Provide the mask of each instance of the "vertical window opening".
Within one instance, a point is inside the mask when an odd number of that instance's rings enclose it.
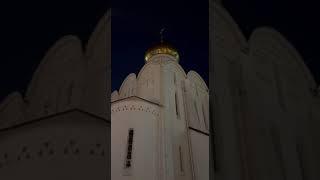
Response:
[[[280,105],[283,110],[286,110],[286,106],[284,98],[283,90],[281,84],[280,73],[278,68],[277,65],[274,64],[274,70],[275,80],[277,91],[277,93],[278,101]]]
[[[175,101],[176,111],[176,115],[178,119],[180,116],[179,108],[179,104],[178,100],[177,93],[175,93]]]
[[[286,179],[285,170],[285,168],[283,158],[282,150],[280,140],[280,138],[277,131],[276,131],[275,127],[271,127],[271,138],[273,146],[274,151],[277,157],[278,162],[279,160],[279,165],[281,169],[282,176],[285,180]]]
[[[197,107],[196,101],[194,99],[194,107],[196,114],[196,116],[200,124],[200,121]]]
[[[301,174],[303,179],[307,179],[304,166],[303,161],[302,149],[302,145],[298,143],[296,146],[296,148],[298,156],[299,165],[301,170]]]
[[[206,129],[209,129],[207,122],[207,120],[205,110],[204,104],[202,102],[202,108],[203,116],[204,124]]]
[[[179,153],[180,167],[180,171],[183,175],[184,173],[183,160],[183,156],[181,146],[179,146]]]
[[[72,81],[70,85],[68,88],[68,98],[67,96],[68,101],[68,105],[70,105],[71,104],[72,94],[74,88],[74,84]]]
[[[133,140],[134,130],[131,128],[130,127],[128,134],[127,147],[127,151],[125,165],[125,169],[131,168],[132,164],[132,154],[133,144]]]
[[[198,97],[199,96],[197,87],[195,88],[196,92],[196,96]]]

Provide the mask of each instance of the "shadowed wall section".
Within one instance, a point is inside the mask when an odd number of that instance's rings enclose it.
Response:
[[[17,93],[10,94],[0,105],[0,179],[91,179],[109,179],[110,175],[110,119],[111,53],[111,11],[108,11],[98,24],[84,50],[80,40],[74,36],[67,36],[58,41],[47,53],[35,72],[25,97]]]
[[[280,33],[269,27],[262,27],[255,30],[249,40],[245,39],[240,29],[219,1],[210,1],[210,89],[210,102],[211,119],[214,128],[213,133],[214,137],[211,141],[215,167],[214,178],[220,180],[265,180],[269,179],[280,180],[288,179],[292,180],[319,179],[319,156],[316,152],[319,148],[319,142],[315,141],[318,133],[318,116],[313,116],[315,111],[319,107],[316,102],[319,96],[316,84],[298,52]]]

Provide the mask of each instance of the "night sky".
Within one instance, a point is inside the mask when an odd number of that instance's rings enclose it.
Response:
[[[208,2],[204,0],[198,1],[195,5],[182,0],[146,1],[148,0],[132,1],[119,0],[113,2],[112,37],[112,89],[118,89],[125,78],[130,72],[138,73],[144,63],[144,56],[145,50],[154,44],[159,42],[159,32],[162,27],[166,27],[165,40],[173,45],[179,50],[181,57],[180,63],[186,71],[195,70],[208,82]],[[60,38],[65,35],[72,34],[79,36],[85,43],[99,20],[110,6],[106,0],[74,1],[43,1],[42,3],[29,1],[13,2],[0,5],[1,38],[0,81],[0,101],[10,93],[14,91],[24,92],[37,66],[49,48]],[[319,11],[316,1],[305,2],[299,1],[259,0],[224,0],[224,4],[245,34],[248,37],[254,28],[260,26],[271,26],[280,32],[296,47],[304,59],[306,64],[312,72],[316,80],[320,83],[320,59],[317,46],[320,36],[318,23]]]
[[[118,90],[121,84],[128,74],[133,73],[137,74],[144,64],[144,55],[147,49],[160,42],[160,37],[159,33],[162,28],[166,28],[164,35],[164,41],[169,43],[177,49],[180,55],[180,64],[186,72],[194,70],[200,74],[208,84],[208,1],[204,0],[197,1],[196,4],[183,0],[174,0],[151,1],[147,0],[131,1],[119,0],[119,6],[115,5],[112,11],[113,16],[112,19],[112,90]]]
[[[285,36],[298,51],[304,59],[305,63],[313,75],[318,84],[320,81],[320,55],[319,51],[320,33],[319,19],[320,15],[319,7],[317,1],[299,1],[277,0],[223,0],[223,4],[235,20],[247,38],[248,38],[255,27],[266,26],[272,27]]]

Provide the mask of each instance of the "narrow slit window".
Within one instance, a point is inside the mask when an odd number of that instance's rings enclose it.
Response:
[[[280,77],[280,73],[278,68],[277,65],[274,65],[274,73],[277,93],[277,98],[282,109],[285,110],[286,110],[286,105],[284,97],[283,90],[281,85],[282,85]]]
[[[133,139],[134,131],[131,127],[128,132],[127,148],[127,151],[125,163],[125,169],[131,168],[132,164],[132,155],[133,143]]]
[[[175,99],[176,113],[178,119],[180,117],[179,106],[179,101],[178,100],[177,93],[175,93]]]
[[[181,146],[179,146],[179,158],[180,162],[179,160],[180,164],[180,170],[181,174],[184,174],[183,158],[183,156]]]
[[[72,104],[71,103],[72,98],[72,94],[74,87],[74,83],[72,82],[69,87],[68,90],[68,105]]]
[[[194,108],[196,113],[196,117],[198,120],[200,124],[200,121],[197,107],[196,101],[194,101]]]
[[[206,129],[209,129],[208,125],[206,119],[207,121],[205,110],[204,104],[202,104],[202,108],[203,116],[204,124]]]
[[[281,171],[283,179],[286,179],[285,170],[285,166],[283,162],[284,162],[283,159],[283,155],[281,147],[281,144],[279,140],[279,135],[275,128],[273,127],[271,127],[271,139],[273,146],[273,148],[279,162],[279,166],[281,169]]]
[[[301,144],[297,144],[296,147],[297,152],[298,156],[299,165],[301,170],[301,172],[303,179],[307,179],[306,176],[304,164],[303,160],[303,156],[302,152],[303,154],[302,149],[303,151],[302,146]]]

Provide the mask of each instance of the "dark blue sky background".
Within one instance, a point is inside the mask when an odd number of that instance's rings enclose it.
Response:
[[[180,64],[187,73],[190,70],[196,70],[208,83],[208,1],[204,0],[199,0],[196,4],[189,1],[181,0],[173,0],[151,1],[143,0],[131,2],[131,1],[120,0],[115,6],[112,11],[113,16],[112,19],[112,90],[116,90],[120,88],[121,84],[127,75],[131,73],[138,73],[144,64],[144,55],[146,50],[153,45],[160,42],[160,37],[159,33],[161,28],[164,27],[167,29],[164,35],[164,40],[172,44],[179,51],[180,57]]]

